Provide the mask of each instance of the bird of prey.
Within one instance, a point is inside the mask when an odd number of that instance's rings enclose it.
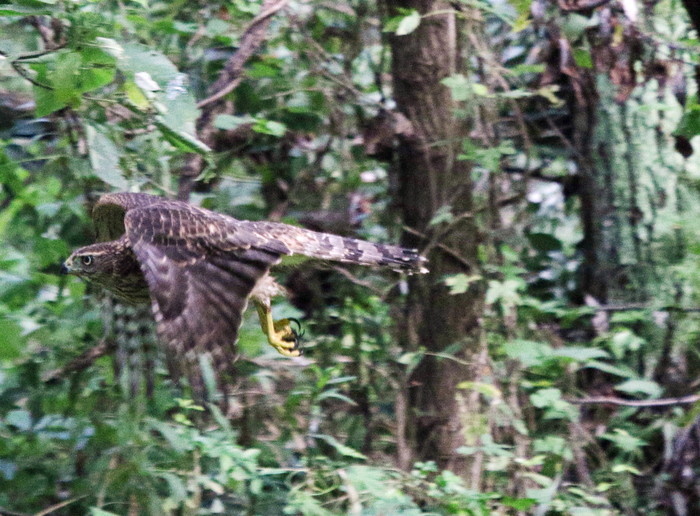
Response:
[[[240,220],[183,202],[142,193],[114,193],[101,196],[94,208],[93,215],[98,243],[75,250],[62,265],[62,272],[76,275],[111,291],[119,300],[136,305],[150,303],[159,338],[168,350],[192,363],[206,353],[217,370],[225,369],[236,360],[235,343],[248,300],[252,298],[258,313],[261,327],[269,343],[281,354],[292,357],[300,355],[298,337],[288,319],[272,320],[271,298],[285,292],[269,273],[272,267],[295,255],[316,259],[390,268],[407,274],[427,272],[425,259],[414,250],[316,232],[281,223]]]

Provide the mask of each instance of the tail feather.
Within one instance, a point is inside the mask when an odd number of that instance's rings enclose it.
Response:
[[[378,244],[363,240],[348,238],[326,233],[321,233],[283,224],[271,223],[259,223],[258,230],[262,229],[272,238],[283,243],[288,249],[290,255],[298,254],[317,259],[389,268],[409,274],[429,272],[426,267],[427,260],[414,249],[409,249],[394,245]]]

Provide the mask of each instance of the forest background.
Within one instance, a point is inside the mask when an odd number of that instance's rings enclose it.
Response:
[[[539,515],[698,514],[700,499],[700,331],[700,103],[700,3],[696,0],[546,0],[156,1],[24,0],[0,5],[0,513],[10,515],[213,514],[302,515],[535,514]],[[243,354],[228,406],[195,403],[185,386],[173,384],[151,339],[125,340],[101,314],[100,293],[56,273],[70,250],[93,240],[89,209],[101,192],[135,189],[180,198],[241,218],[279,220],[321,230],[420,248],[430,261],[430,275],[406,278],[371,270],[301,267],[284,275],[292,297],[276,305],[276,314],[302,319],[305,356],[290,360],[269,349],[252,316],[244,324],[238,346]]]

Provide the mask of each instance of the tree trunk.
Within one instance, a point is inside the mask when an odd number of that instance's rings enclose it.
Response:
[[[458,273],[475,274],[478,237],[472,211],[472,187],[468,162],[456,160],[467,131],[466,123],[455,116],[455,104],[448,89],[440,81],[456,72],[465,61],[458,48],[457,25],[451,4],[441,1],[412,1],[386,0],[389,16],[397,16],[399,8],[416,9],[422,14],[440,12],[423,17],[417,29],[406,36],[391,35],[393,87],[397,108],[412,124],[410,135],[404,134],[399,138],[397,172],[399,187],[399,203],[407,230],[404,236],[404,244],[428,250],[430,274],[410,279],[405,316],[401,330],[401,338],[407,350],[425,349],[427,353],[408,379],[405,390],[399,398],[396,409],[407,411],[399,416],[399,465],[407,469],[414,460],[434,460],[441,468],[448,468],[457,473],[467,473],[466,456],[456,453],[456,449],[465,443],[470,419],[470,403],[457,389],[457,384],[474,378],[475,367],[467,364],[480,354],[483,340],[480,322],[484,294],[477,286],[460,295],[451,295],[443,281],[445,275]],[[454,217],[448,228],[429,225],[438,210],[449,208]],[[439,358],[434,355],[443,353],[455,358]]]

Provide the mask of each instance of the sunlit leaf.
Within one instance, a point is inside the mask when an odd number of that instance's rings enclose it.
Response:
[[[421,22],[421,17],[417,10],[412,10],[409,14],[403,17],[399,22],[395,32],[397,36],[401,36],[409,34],[415,30],[419,26]]]

